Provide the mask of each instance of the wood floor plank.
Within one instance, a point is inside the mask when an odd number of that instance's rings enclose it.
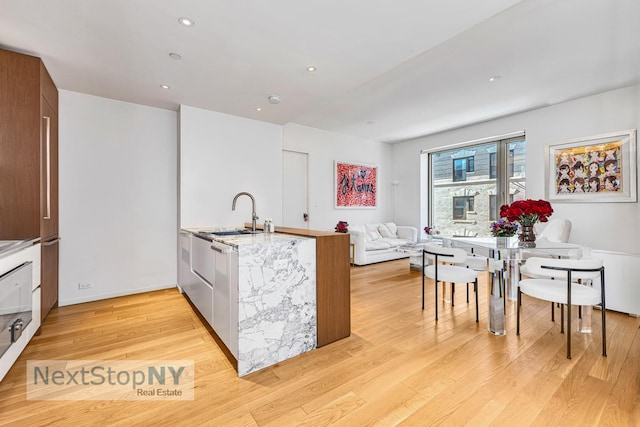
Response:
[[[522,335],[515,336],[515,302],[507,301],[506,336],[494,336],[487,331],[487,277],[480,274],[479,299],[480,322],[476,324],[473,292],[467,305],[463,286],[456,289],[456,307],[439,300],[440,320],[434,321],[434,285],[427,283],[426,308],[421,311],[421,275],[409,269],[406,259],[352,269],[352,336],[240,378],[186,301],[174,288],[53,309],[43,325],[41,335],[35,337],[0,384],[0,425],[149,426],[197,425],[222,426],[322,426],[468,425],[472,426],[583,425],[640,426],[640,319],[613,312],[607,312],[609,358],[600,356],[600,312],[593,311],[593,334],[572,334],[573,360],[566,360],[566,335],[560,333],[559,317],[551,323],[548,303],[525,297],[522,307]],[[26,361],[41,359],[187,359],[195,362],[195,399],[191,401],[38,401],[26,399]]]

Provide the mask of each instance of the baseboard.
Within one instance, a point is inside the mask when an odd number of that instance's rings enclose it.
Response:
[[[130,289],[121,291],[83,297],[81,298],[75,298],[67,300],[59,300],[58,303],[59,307],[95,301],[117,297],[131,295],[153,291],[173,288],[177,287],[177,284],[171,284],[157,285],[144,288]]]

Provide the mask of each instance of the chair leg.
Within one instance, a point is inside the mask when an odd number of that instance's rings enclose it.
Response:
[[[424,302],[425,292],[425,282],[424,273],[423,271],[422,280],[422,310],[424,310],[425,306],[425,300]]]
[[[564,333],[564,304],[560,304],[561,320],[561,333]]]
[[[607,356],[606,351],[606,313],[605,307],[603,301],[602,308],[602,354],[605,358]]]
[[[451,282],[451,300],[452,306],[455,306],[455,282]]]
[[[474,288],[476,307],[476,321],[478,324],[479,320],[479,316],[478,299],[478,294],[477,290],[478,286],[478,279],[476,278],[474,282]],[[468,289],[468,283],[467,285],[467,291]],[[468,299],[467,297],[467,301],[468,303]]]
[[[601,300],[602,322],[602,344],[603,348],[602,354],[605,358],[607,356],[606,351],[606,315],[605,292],[605,286],[604,267],[602,267],[600,272],[601,282]]]
[[[578,306],[578,318],[581,319],[582,319],[582,306]]]
[[[572,307],[569,305],[567,305],[567,359],[571,359],[571,327]]]
[[[438,286],[436,282],[435,285],[435,320],[438,321]]]
[[[469,303],[469,285],[467,282],[466,287],[466,302]]]
[[[517,324],[516,335],[520,336],[520,321],[521,301],[521,293],[520,288],[518,285],[517,294],[517,303],[516,307],[517,317]]]
[[[555,309],[554,304],[555,303],[551,302],[551,318],[552,322],[555,322]]]

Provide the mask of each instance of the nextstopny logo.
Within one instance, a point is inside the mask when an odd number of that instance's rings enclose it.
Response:
[[[27,362],[27,399],[32,400],[192,400],[194,396],[194,362],[189,360],[124,360],[32,360]]]

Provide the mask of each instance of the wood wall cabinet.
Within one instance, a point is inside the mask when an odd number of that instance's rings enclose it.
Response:
[[[58,286],[58,243],[59,239],[58,222],[58,91],[42,61],[35,57],[0,49],[0,154],[0,236],[0,240],[20,240],[40,237],[42,244],[42,261],[41,286],[42,302],[41,319],[45,317],[51,308],[57,306]]]

